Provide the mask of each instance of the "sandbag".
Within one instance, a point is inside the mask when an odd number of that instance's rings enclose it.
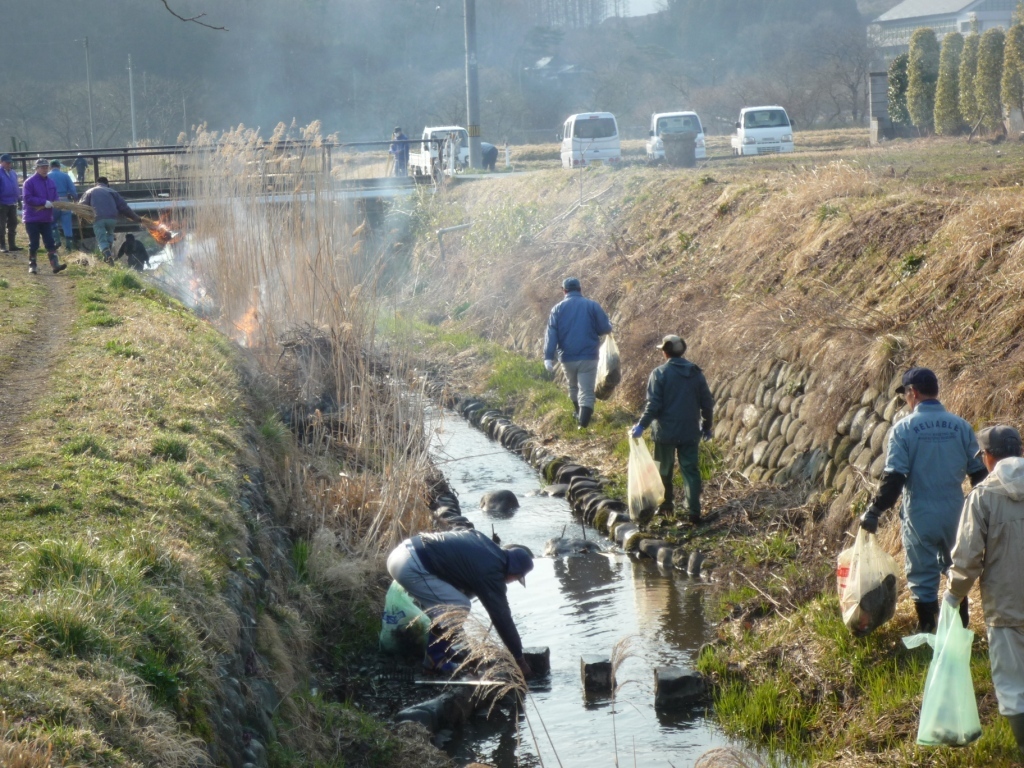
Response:
[[[646,444],[642,438],[630,438],[630,453],[628,463],[627,491],[628,495],[628,509],[630,518],[633,522],[642,524],[648,522],[664,500],[665,490],[659,472],[658,465],[653,459]]]
[[[612,335],[608,334],[600,347],[595,392],[595,398],[605,400],[610,398],[621,379],[619,350]]]
[[[417,606],[404,588],[396,581],[391,584],[386,595],[379,641],[381,651],[392,653],[398,653],[418,648],[422,650],[426,645],[431,622],[428,616]]]
[[[919,745],[935,746],[939,745],[964,746],[978,739],[982,733],[970,668],[971,650],[974,634],[971,630],[964,628],[957,608],[942,600],[937,630],[934,639],[932,660],[926,678],[917,741]]]
[[[837,566],[837,577],[840,606],[844,623],[855,636],[864,636],[891,619],[895,613],[897,593],[895,560],[877,544],[875,535],[860,528],[854,544],[839,555]]]

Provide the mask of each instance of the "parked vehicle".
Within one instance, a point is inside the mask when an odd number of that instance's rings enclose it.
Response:
[[[695,112],[689,111],[674,112],[656,113],[652,114],[649,133],[649,138],[646,144],[646,151],[648,160],[653,161],[663,160],[665,155],[662,135],[690,132],[696,133],[695,146],[695,156],[698,161],[706,159],[705,137],[699,117]]]
[[[570,168],[600,163],[618,163],[621,159],[621,150],[620,139],[616,120],[613,114],[608,112],[592,112],[572,115],[565,121],[561,137],[561,159],[563,168]]]
[[[454,165],[457,173],[469,166],[469,139],[467,130],[460,126],[424,127],[421,139],[420,151],[410,152],[408,170],[410,176],[433,176],[442,172],[445,158],[445,141],[454,135],[458,148]]]
[[[739,120],[735,123],[736,133],[731,139],[733,154],[737,156],[794,152],[793,126],[785,109],[780,106],[744,107],[740,113]]]

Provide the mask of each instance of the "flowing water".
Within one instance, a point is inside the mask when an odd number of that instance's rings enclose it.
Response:
[[[525,589],[518,584],[509,585],[510,606],[525,646],[549,646],[551,657],[551,677],[532,686],[526,711],[539,745],[539,755],[526,722],[520,721],[522,743],[517,746],[515,725],[487,723],[481,716],[473,719],[447,748],[458,759],[474,759],[503,768],[519,765],[572,766],[691,766],[706,750],[730,743],[702,708],[668,714],[654,709],[654,667],[661,666],[693,667],[699,648],[713,637],[713,626],[703,617],[704,585],[677,571],[663,572],[654,562],[625,555],[590,528],[586,537],[602,541],[607,553],[536,559]],[[580,537],[582,530],[565,500],[536,495],[545,483],[532,467],[451,412],[431,410],[432,454],[460,499],[464,514],[483,532],[496,531],[504,543],[526,544],[539,557],[547,540],[562,535]],[[588,700],[584,695],[580,671],[581,655],[610,655],[615,642],[631,637],[631,656],[622,663],[617,676],[619,688],[614,705],[608,698]],[[478,505],[484,492],[511,489],[519,499],[521,507],[510,519],[491,518]],[[487,616],[474,600],[474,614]]]

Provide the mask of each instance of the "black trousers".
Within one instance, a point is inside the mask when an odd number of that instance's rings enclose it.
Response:
[[[0,250],[6,250],[15,248],[15,235],[18,221],[17,204],[6,205],[0,203]]]

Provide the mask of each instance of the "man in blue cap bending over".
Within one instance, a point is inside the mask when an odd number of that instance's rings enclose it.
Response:
[[[612,333],[612,325],[606,313],[597,302],[583,297],[579,278],[571,277],[564,280],[562,286],[564,299],[552,308],[549,317],[544,354],[545,367],[550,372],[554,371],[556,355],[561,364],[567,380],[570,399],[573,404],[579,428],[587,428],[592,417],[595,400],[595,391],[601,336]]]
[[[507,594],[507,585],[517,581],[525,586],[525,575],[533,569],[532,555],[526,547],[511,545],[503,548],[477,530],[459,530],[439,533],[424,533],[405,540],[390,554],[387,563],[388,572],[420,605],[433,620],[444,610],[461,609],[468,613],[471,607],[471,597],[476,596],[487,612],[496,630],[525,676],[530,678],[532,671],[523,654],[522,643],[511,614]],[[450,644],[432,632],[423,665],[430,670],[447,673],[454,672],[458,666],[450,656]]]
[[[902,491],[903,499],[900,513],[908,584],[913,595],[919,632],[935,632],[937,623],[940,575],[949,569],[964,499],[962,484],[965,476],[970,476],[972,487],[985,478],[987,471],[981,459],[975,433],[967,421],[946,411],[938,399],[939,386],[936,375],[927,368],[914,367],[906,372],[896,392],[903,395],[912,413],[894,425],[889,435],[887,458],[879,491],[862,517],[860,526],[870,533],[876,533],[880,514],[894,505]],[[966,628],[968,617],[965,599],[960,605],[960,614]]]

